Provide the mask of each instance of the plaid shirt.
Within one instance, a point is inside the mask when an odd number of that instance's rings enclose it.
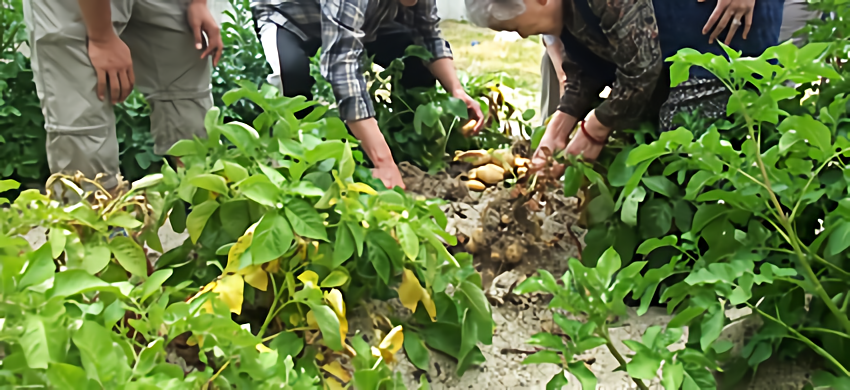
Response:
[[[415,34],[415,42],[425,47],[436,59],[451,58],[452,54],[448,43],[442,38],[438,25],[440,20],[437,14],[436,0],[421,0],[413,7],[402,7],[398,0],[251,0],[251,7],[258,26],[268,23],[273,23],[290,31],[305,40],[322,38],[322,52],[320,60],[322,75],[332,84],[341,118],[350,122],[374,117],[375,112],[361,67],[364,42],[374,42],[379,28],[397,20],[412,28]]]

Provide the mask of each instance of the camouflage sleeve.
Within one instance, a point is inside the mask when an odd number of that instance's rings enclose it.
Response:
[[[605,88],[605,83],[596,78],[590,76],[583,71],[582,66],[572,59],[568,53],[564,53],[562,60],[562,66],[566,79],[563,96],[562,94],[558,107],[558,110],[576,118],[581,121],[589,112],[593,108],[593,104],[597,101],[601,92]]]
[[[663,59],[652,0],[608,0],[596,2],[605,4],[604,10],[601,14],[601,27],[614,49],[613,60],[617,67],[616,78],[609,98],[596,109],[596,116],[604,126],[617,130],[637,125],[644,107],[650,101],[663,67]]]

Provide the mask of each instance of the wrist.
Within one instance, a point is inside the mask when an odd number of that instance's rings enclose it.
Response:
[[[456,98],[460,98],[467,95],[465,90],[461,85],[457,85],[449,90],[450,94],[454,97]]]
[[[119,39],[117,34],[115,32],[111,27],[107,29],[88,29],[87,32],[88,41],[91,43],[100,44],[104,44],[114,40],[115,39]]]

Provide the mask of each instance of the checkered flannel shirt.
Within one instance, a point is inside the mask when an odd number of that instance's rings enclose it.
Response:
[[[376,39],[378,28],[402,16],[400,20],[414,31],[417,44],[424,46],[433,56],[433,60],[452,57],[449,45],[441,36],[436,5],[436,0],[421,0],[413,7],[400,6],[399,0],[251,0],[251,7],[258,26],[268,23],[273,23],[290,31],[305,40],[318,38],[322,39],[322,52],[320,60],[322,75],[332,84],[341,118],[350,122],[374,117],[375,112],[361,67],[364,42],[370,42]]]

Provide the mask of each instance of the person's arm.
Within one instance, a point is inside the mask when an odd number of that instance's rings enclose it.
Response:
[[[658,32],[651,0],[626,0],[618,2],[607,2],[603,0],[596,0],[606,4],[604,12],[601,16],[601,26],[614,50],[614,60],[617,67],[616,78],[609,98],[598,107],[587,123],[587,130],[591,133],[606,134],[611,130],[619,130],[636,125],[646,104],[651,99],[662,70],[663,61]]]
[[[447,91],[454,97],[464,101],[468,109],[470,118],[477,121],[472,133],[477,134],[484,125],[483,114],[479,103],[470,97],[464,89],[457,76],[456,69],[454,65],[450,45],[442,36],[439,26],[440,19],[437,10],[435,0],[419,0],[414,7],[414,28],[422,39],[422,43],[432,55],[432,61],[428,66],[430,71],[443,87]]]
[[[90,60],[97,76],[97,95],[100,100],[106,99],[106,90],[108,86],[112,105],[125,100],[132,90],[135,82],[130,50],[114,31],[112,24],[110,0],[78,0],[82,15],[87,31],[87,49]]]
[[[207,0],[192,0],[187,10],[187,19],[195,38],[195,46],[197,50],[203,50],[200,57],[205,58],[208,56],[212,57],[214,66],[217,66],[223,51],[223,42],[221,37],[219,25],[208,8]],[[206,48],[204,48],[203,34],[207,36]]]
[[[404,187],[401,177],[390,150],[374,118],[375,112],[361,67],[361,58],[365,48],[360,38],[362,36],[363,16],[366,12],[369,0],[330,0],[322,3],[321,9],[322,51],[320,58],[321,73],[331,85],[336,99],[340,118],[346,122],[354,135],[360,142],[365,152],[376,168],[372,173],[376,178],[381,179],[387,188]]]
[[[118,38],[113,28],[111,16],[111,0],[77,0],[81,9],[83,19],[86,27],[88,39],[91,41],[103,42],[113,38]]]

